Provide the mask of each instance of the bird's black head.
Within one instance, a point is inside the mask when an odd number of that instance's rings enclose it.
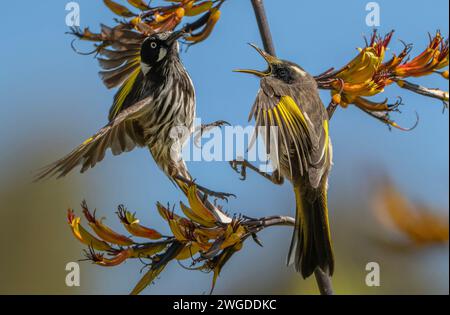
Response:
[[[162,64],[166,61],[172,58],[178,58],[179,54],[178,49],[178,44],[177,39],[183,35],[183,32],[160,32],[152,35],[146,38],[143,42],[141,46],[141,63],[142,69],[145,74],[152,68],[160,64]]]
[[[247,69],[241,70],[234,70],[237,72],[247,73],[255,75],[261,78],[266,77],[271,77],[279,80],[283,82],[288,84],[292,84],[310,78],[310,75],[306,72],[299,66],[294,63],[287,61],[281,60],[267,53],[255,45],[251,44],[250,45],[257,50],[266,61],[268,65],[268,69],[264,71],[252,70]]]

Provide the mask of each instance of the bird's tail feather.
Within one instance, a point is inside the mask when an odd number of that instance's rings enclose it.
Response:
[[[308,277],[319,267],[325,272],[332,276],[334,269],[334,261],[331,240],[328,217],[326,185],[325,182],[315,193],[301,192],[299,185],[294,187],[296,199],[296,224],[292,240],[288,257],[288,265],[294,264],[297,271],[301,273],[304,278]]]

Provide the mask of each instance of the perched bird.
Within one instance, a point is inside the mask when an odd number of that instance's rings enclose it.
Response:
[[[318,267],[329,275],[333,273],[334,265],[328,216],[327,199],[327,179],[332,163],[332,149],[328,131],[328,114],[319,96],[317,84],[313,77],[297,65],[291,62],[278,59],[252,45],[264,58],[268,64],[268,69],[264,72],[253,70],[237,70],[235,71],[257,75],[260,79],[260,89],[250,114],[250,120],[254,117],[256,126],[260,133],[264,133],[263,137],[269,154],[275,153],[279,166],[271,175],[261,172],[247,161],[233,161],[232,166],[237,171],[240,164],[243,176],[247,167],[258,172],[265,177],[271,179],[274,183],[282,184],[284,176],[293,184],[296,200],[296,223],[288,257],[288,264],[294,264],[296,269],[305,278],[311,275]],[[276,147],[272,147],[269,143],[276,143]],[[273,136],[277,137],[276,141],[272,141]]]
[[[168,31],[154,34],[148,37],[130,30],[110,29],[104,26],[103,32],[120,32],[114,45],[115,50],[104,49],[99,52],[107,58],[99,59],[100,65],[106,70],[99,73],[108,89],[120,85],[109,114],[109,123],[66,156],[43,169],[36,179],[53,176],[62,177],[81,164],[81,173],[93,167],[103,159],[108,148],[115,155],[130,151],[136,147],[148,147],[157,164],[168,177],[186,192],[186,185],[193,181],[185,163],[180,157],[180,151],[178,127],[184,128],[184,141],[194,130],[194,123],[196,103],[194,86],[180,59],[178,39],[185,33],[181,31],[173,32]],[[197,184],[200,190],[212,195],[216,194]],[[220,197],[226,194],[216,193]]]

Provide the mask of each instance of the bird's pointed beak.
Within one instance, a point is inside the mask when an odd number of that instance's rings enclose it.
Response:
[[[257,76],[260,77],[264,77],[270,75],[272,72],[272,65],[279,62],[279,60],[261,49],[254,44],[249,43],[249,45],[255,49],[266,61],[268,65],[268,69],[265,71],[261,71],[249,69],[240,69],[232,70],[235,72],[252,74]]]
[[[169,44],[169,45],[171,44],[183,36],[186,33],[183,29],[178,31],[173,31],[168,38],[167,41]]]

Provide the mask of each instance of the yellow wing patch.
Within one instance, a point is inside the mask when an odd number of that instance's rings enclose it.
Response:
[[[304,115],[295,101],[292,97],[288,96],[284,96],[280,98],[280,101],[275,108],[279,111],[281,117],[285,122],[288,128],[292,130],[295,135],[304,130],[308,136],[308,125]]]
[[[306,120],[302,112],[299,107],[294,100],[289,96],[282,96],[279,103],[277,106],[278,108],[283,109],[288,113],[293,114],[291,115],[295,118],[299,118],[302,123],[302,125],[304,124],[306,128],[307,127]]]
[[[82,143],[82,145],[86,145],[93,141],[93,139],[95,138],[91,137],[87,139]]]
[[[311,143],[309,128],[306,118],[301,109],[292,97],[288,96],[282,96],[276,106],[269,108],[260,107],[264,118],[264,125],[273,126],[277,127],[280,133],[282,144],[286,149],[286,151],[290,151],[291,145],[294,149],[297,157],[295,160],[299,167],[300,173],[303,174],[303,172],[310,159],[309,154]],[[293,174],[292,156],[288,153],[287,157],[291,174]],[[266,130],[266,138],[268,135],[268,130]]]
[[[122,85],[117,93],[117,97],[115,99],[113,106],[113,110],[111,111],[109,119],[111,120],[115,118],[120,111],[124,102],[126,98],[130,92],[133,86],[140,71],[140,67],[137,67],[132,73],[126,81]]]
[[[324,145],[326,157],[328,158],[329,152],[329,145],[330,141],[329,134],[329,124],[328,120],[324,120],[323,122],[323,126],[325,134],[325,141]]]

